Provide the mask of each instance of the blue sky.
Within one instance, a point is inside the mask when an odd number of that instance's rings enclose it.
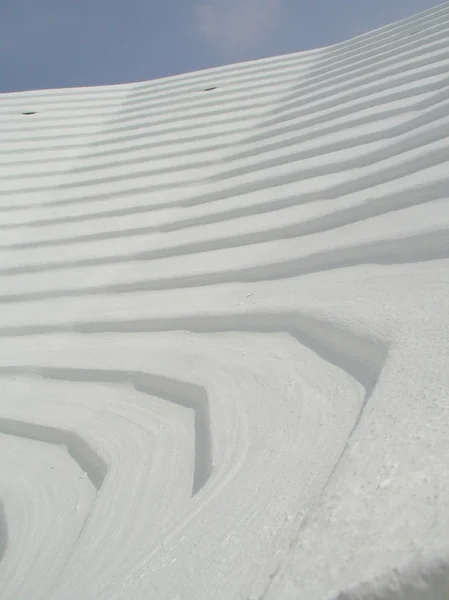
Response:
[[[440,0],[100,0],[0,0],[0,92],[72,86],[98,85],[129,82],[157,78],[225,64],[319,47],[341,41],[440,4]]]

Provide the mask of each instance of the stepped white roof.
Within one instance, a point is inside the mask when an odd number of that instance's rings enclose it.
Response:
[[[449,520],[449,8],[447,2],[440,7],[332,47],[154,81],[126,85],[5,94],[0,99],[0,307],[0,556],[0,597],[5,600],[198,600],[439,599],[448,598]]]

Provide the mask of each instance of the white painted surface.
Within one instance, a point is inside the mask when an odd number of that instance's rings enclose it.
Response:
[[[449,3],[434,10],[330,48],[133,85],[9,94],[1,97],[0,393],[0,595],[3,600],[159,600],[368,598],[414,600],[449,598],[449,282]]]

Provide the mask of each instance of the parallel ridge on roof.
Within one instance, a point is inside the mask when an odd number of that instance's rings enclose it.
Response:
[[[64,445],[75,462],[65,476],[75,491],[81,469],[93,485],[82,487],[84,518],[55,499],[55,523],[72,523],[73,544],[52,538],[46,554],[38,544],[58,528],[36,517],[36,539],[28,548],[44,562],[58,555],[62,564],[44,578],[35,598],[68,600],[81,579],[84,600],[120,598],[120,589],[109,582],[126,580],[135,599],[141,575],[164,598],[176,590],[182,573],[164,574],[161,539],[170,561],[184,548],[197,569],[208,552],[214,565],[224,560],[223,575],[211,568],[200,583],[184,582],[187,598],[219,598],[224,579],[231,597],[237,597],[241,564],[265,564],[268,538],[251,537],[251,531],[265,532],[263,517],[270,513],[280,528],[287,508],[272,501],[280,489],[287,506],[305,514],[321,493],[366,405],[387,356],[384,341],[373,340],[390,297],[380,304],[369,331],[355,334],[346,324],[359,309],[348,300],[353,267],[366,278],[383,264],[401,266],[449,258],[449,4],[332,47],[154,81],[114,86],[6,94],[0,100],[0,329],[9,346],[0,356],[0,375],[7,391],[0,401],[0,433],[26,441],[28,454],[36,453],[36,463],[22,467],[30,475],[47,460],[38,443]],[[12,566],[7,581],[12,596],[24,593],[30,559],[24,558],[15,572]],[[333,285],[345,299],[344,308],[325,305],[327,317],[308,317]],[[248,522],[249,543],[236,544],[224,531]],[[54,497],[50,474],[36,493],[39,498]],[[109,511],[129,506],[117,531]],[[296,453],[302,455],[297,484],[284,463],[295,466]],[[266,461],[264,477],[274,482],[271,490],[253,465]],[[39,415],[28,396],[30,386],[39,393]],[[226,515],[226,527],[212,517],[221,508]],[[314,399],[297,408],[305,388]],[[238,497],[232,488],[234,477],[243,479]],[[126,441],[114,437],[125,420]],[[149,551],[161,570],[147,567]],[[206,377],[196,366],[202,361],[208,365]],[[8,520],[0,508],[0,530]],[[205,537],[212,540],[209,549],[200,545]]]

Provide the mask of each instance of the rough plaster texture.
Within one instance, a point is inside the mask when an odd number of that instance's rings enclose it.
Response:
[[[0,328],[0,595],[3,600],[228,600],[441,600],[449,598],[449,5],[441,7],[333,47],[150,82],[103,88],[54,90],[4,95],[0,100],[1,251]]]

